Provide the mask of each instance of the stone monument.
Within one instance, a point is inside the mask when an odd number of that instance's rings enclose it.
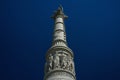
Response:
[[[44,80],[76,80],[75,71],[74,62],[73,57],[74,59],[73,51],[68,47],[66,39],[66,35],[64,21],[67,17],[63,12],[63,9],[61,5],[56,12],[55,10],[54,16],[53,14],[52,18],[53,18],[55,22],[54,29],[53,38],[52,45],[48,51],[47,51],[46,56],[45,71],[44,69],[45,73]]]

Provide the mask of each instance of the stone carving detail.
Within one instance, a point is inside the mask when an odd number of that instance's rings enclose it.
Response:
[[[55,69],[60,70],[58,69],[62,70],[60,69],[64,70],[69,71],[73,73],[74,73],[74,66],[73,59],[67,54],[63,52],[56,52],[53,54],[49,54],[48,59],[46,65],[46,72],[50,72],[52,70],[57,70]]]
[[[45,65],[45,72],[47,72],[53,69],[53,57],[51,53],[48,57],[48,60],[46,64]]]
[[[53,67],[53,56],[50,54],[48,62],[48,70],[51,70]]]
[[[60,58],[61,62],[60,60],[61,66],[62,67],[60,68],[65,69],[67,65],[67,58],[65,54],[61,54],[61,60]]]
[[[54,69],[59,68],[60,68],[60,61],[59,54],[54,54],[54,62],[53,60],[54,64],[53,62],[54,66]]]
[[[74,64],[72,60],[70,59],[69,58],[68,65],[68,70],[72,71],[73,73],[74,71]]]

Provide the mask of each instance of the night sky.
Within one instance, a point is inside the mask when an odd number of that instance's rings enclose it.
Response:
[[[0,18],[0,44],[1,48],[0,52],[1,56],[0,61],[0,80],[43,80],[44,74],[45,55],[47,50],[51,47],[52,37],[53,32],[54,22],[50,17],[52,16],[54,11],[58,8],[59,4],[62,4],[64,9],[64,13],[69,17],[65,22],[67,37],[68,46],[72,49],[74,53],[76,73],[77,80],[120,80],[120,24],[120,0],[58,0],[3,0],[0,3],[1,3]]]

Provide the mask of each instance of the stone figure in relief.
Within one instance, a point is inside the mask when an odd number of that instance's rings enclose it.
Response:
[[[60,62],[59,64],[60,61],[59,56],[58,54],[54,54],[54,69],[57,68],[61,67],[60,66]]]
[[[67,60],[66,65],[67,63],[66,68],[68,71],[69,69],[70,63],[69,65],[70,59],[68,57]]]
[[[74,67],[73,65],[75,64],[73,62],[71,58],[69,61],[68,67],[69,65],[69,70],[73,72],[74,68],[73,70]]]
[[[61,68],[64,69],[66,68],[67,62],[67,58],[65,54],[61,54]]]
[[[48,62],[48,69],[49,71],[53,69],[53,57],[51,53],[48,58],[49,59]]]

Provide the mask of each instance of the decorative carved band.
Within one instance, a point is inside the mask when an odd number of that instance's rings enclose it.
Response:
[[[74,57],[73,52],[70,48],[63,46],[54,46],[56,47],[53,46],[47,51],[46,58],[47,56],[48,55],[53,52],[56,51],[62,50],[67,52],[73,57]]]
[[[54,43],[58,42],[62,42],[66,44],[67,46],[67,44],[66,40],[64,40],[58,39],[54,41],[53,40],[52,45],[54,45]]]
[[[74,66],[73,57],[70,56],[67,52],[63,51],[55,51],[54,53],[50,53],[47,57],[46,62],[47,60],[45,67],[45,73],[46,73],[56,70],[63,70],[68,71],[74,74],[75,73]]]

